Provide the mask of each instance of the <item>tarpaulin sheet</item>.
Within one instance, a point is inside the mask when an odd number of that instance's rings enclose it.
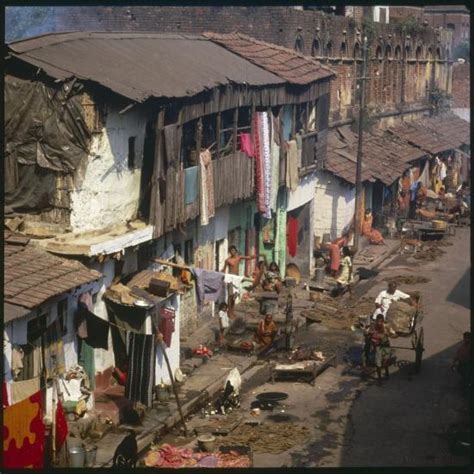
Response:
[[[78,92],[79,88],[72,85],[54,89],[39,81],[31,81],[8,75],[5,78],[5,127],[6,205],[15,210],[42,209],[51,206],[51,194],[54,190],[54,175],[51,171],[71,174],[88,154],[90,139],[90,133],[85,122]]]

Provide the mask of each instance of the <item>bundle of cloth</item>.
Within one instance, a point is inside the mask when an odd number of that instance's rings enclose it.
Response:
[[[409,333],[411,328],[412,323],[415,316],[416,307],[406,302],[402,301],[393,301],[387,311],[387,321],[392,330],[398,333]]]

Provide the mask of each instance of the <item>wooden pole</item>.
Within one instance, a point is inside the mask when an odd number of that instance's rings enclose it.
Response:
[[[161,337],[160,337],[158,341],[162,351],[167,367],[172,386],[176,401],[179,413],[184,430],[185,436],[188,437],[188,432],[184,417],[182,411],[181,403],[179,399],[177,390],[172,372],[171,367],[165,347]]]
[[[355,211],[354,220],[354,246],[357,251],[359,250],[360,222],[360,216],[361,212],[360,208],[362,203],[362,182],[361,178],[362,174],[363,144],[363,137],[365,113],[365,83],[367,79],[366,76],[367,54],[367,37],[364,37],[363,46],[363,61],[362,76],[360,79],[360,92],[359,113],[358,136],[358,143],[356,169]]]

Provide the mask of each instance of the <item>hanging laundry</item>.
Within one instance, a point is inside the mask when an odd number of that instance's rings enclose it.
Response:
[[[288,214],[287,229],[287,242],[288,252],[291,257],[295,257],[297,253],[298,233],[298,219]]]
[[[279,115],[275,117],[272,113],[271,118],[272,116],[272,140],[279,148],[281,145],[281,140],[280,136],[281,132],[281,128],[280,119]]]
[[[214,187],[213,176],[212,156],[209,150],[206,150],[200,153],[200,210],[201,216],[200,221],[201,225],[209,225],[209,219],[215,215]]]
[[[197,293],[198,306],[202,306],[205,301],[222,302],[225,296],[224,289],[224,274],[219,272],[205,270],[197,268],[194,268],[193,272],[196,279],[196,295]]]
[[[6,469],[23,468],[30,468],[39,469],[43,468],[43,464],[45,439],[45,427],[43,421],[43,414],[42,393],[39,391],[22,402],[6,407],[3,412],[3,464]]]
[[[52,378],[58,374],[63,374],[65,370],[65,363],[64,346],[59,321],[57,318],[46,330],[44,338],[45,346],[44,350],[45,356],[45,364],[46,374],[48,378]]]
[[[127,340],[127,351],[129,355],[129,367],[125,390],[125,395],[128,400],[135,402],[139,402],[147,406],[152,406],[154,384],[156,351],[155,344],[155,336],[135,333],[128,333]]]
[[[240,136],[240,150],[244,153],[246,153],[249,158],[253,158],[255,155],[254,147],[253,145],[252,138],[250,133],[241,133]]]
[[[163,340],[167,347],[171,346],[172,335],[175,329],[174,320],[175,320],[176,312],[174,308],[165,306],[160,308],[160,320],[158,328],[160,333],[163,335]]]
[[[31,379],[19,381],[15,381],[11,383],[11,403],[12,405],[20,402],[28,398],[40,390],[40,377],[36,377]]]
[[[23,368],[23,364],[24,352],[22,348],[18,345],[13,345],[12,347],[11,364],[11,368],[13,377],[16,378],[21,372]]]
[[[275,123],[278,122],[278,118],[274,118],[272,114],[272,127],[271,134],[272,138],[270,147],[271,149],[271,188],[270,207],[275,213],[277,209],[277,199],[279,186],[280,164],[280,147],[275,138],[279,133],[279,131]]]
[[[272,171],[271,160],[270,139],[268,117],[268,112],[260,112],[261,116],[262,138],[263,152],[263,168],[264,190],[264,215],[267,219],[271,219],[271,189],[272,177],[271,175]]]
[[[256,169],[255,180],[256,192],[257,210],[262,213],[266,212],[265,211],[264,185],[263,160],[263,146],[262,142],[261,129],[260,125],[261,119],[260,115],[257,112],[254,117],[254,133],[255,147]]]
[[[438,174],[438,178],[442,181],[446,178],[447,174],[447,170],[446,165],[444,162],[441,162],[439,167]]]
[[[64,410],[62,404],[60,400],[58,400],[55,419],[56,423],[56,437],[55,442],[56,446],[56,450],[59,451],[63,445],[66,440],[68,433],[68,427]]]
[[[89,345],[94,348],[99,348],[108,350],[108,345],[109,323],[96,315],[86,307],[84,303],[80,302],[76,314],[76,321],[78,337],[86,340]]]
[[[298,155],[297,142],[294,140],[292,140],[287,143],[288,147],[287,156],[286,181],[286,185],[291,191],[295,191],[297,189],[299,180],[298,173]]]
[[[198,196],[198,186],[199,166],[193,166],[184,170],[185,174],[185,204],[188,205],[193,203],[197,200]]]
[[[429,162],[430,161],[426,160],[425,165],[421,174],[419,178],[419,180],[422,184],[424,187],[429,188],[430,186],[429,167]]]

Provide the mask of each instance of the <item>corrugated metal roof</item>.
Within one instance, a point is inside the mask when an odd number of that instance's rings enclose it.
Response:
[[[71,33],[50,34],[9,44],[10,55],[42,69],[53,78],[63,80],[73,77],[83,80],[90,80],[100,84],[123,96],[141,103],[150,97],[176,98],[195,95],[203,91],[219,86],[233,83],[260,86],[285,83],[283,79],[202,36],[148,33],[110,33],[77,32]]]
[[[425,152],[404,142],[396,137],[392,136],[386,132],[376,131],[364,134],[362,171],[362,181],[373,181],[378,180],[387,185],[392,184],[409,166],[409,162],[426,156]],[[326,164],[326,169],[346,181],[355,184],[357,152],[357,135],[351,131],[350,126],[345,126],[330,130],[328,137],[328,148]]]
[[[202,35],[221,45],[233,52],[277,75],[283,79],[293,84],[305,85],[318,80],[328,79],[335,76],[335,72],[330,69],[311,57],[305,56],[293,50],[273,44],[260,41],[246,35],[240,33],[222,34],[207,32]]]
[[[52,297],[59,295],[80,286],[100,279],[102,275],[98,272],[87,268],[79,262],[58,257],[25,243],[22,245],[18,242],[22,239],[17,238],[14,244],[10,242],[12,237],[11,233],[5,232],[4,261],[5,276],[4,281],[4,309],[5,317],[9,320],[15,319],[26,314],[24,308],[31,309],[36,307]]]

